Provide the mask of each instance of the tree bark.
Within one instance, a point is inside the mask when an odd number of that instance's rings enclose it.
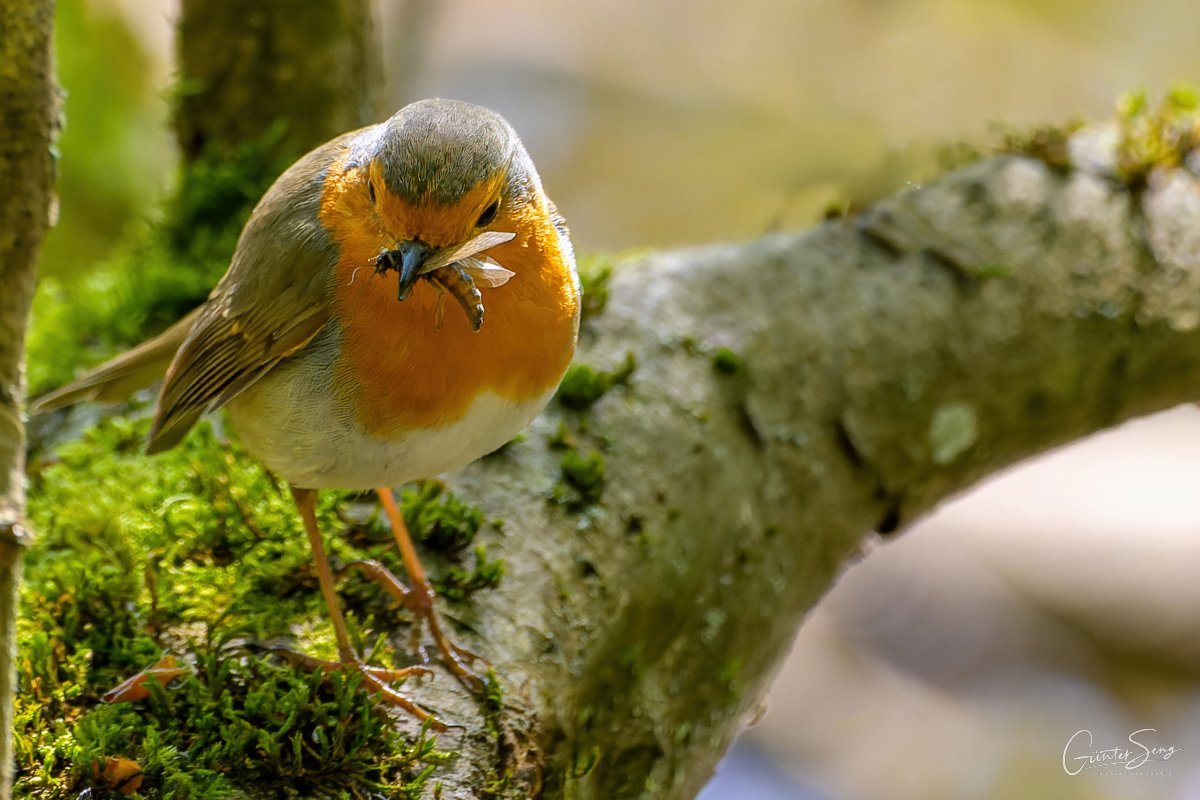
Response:
[[[0,797],[10,797],[14,759],[12,741],[16,640],[17,595],[20,578],[20,555],[23,543],[25,427],[24,422],[24,341],[26,324],[35,286],[38,255],[52,207],[52,136],[56,114],[52,54],[54,0],[9,0],[0,7],[0,152],[0,292]]]
[[[342,133],[375,122],[381,83],[379,51],[368,0],[311,0],[301,3],[277,0],[183,0],[178,32],[179,100],[174,124],[183,157],[194,162],[214,146],[220,151],[242,143],[260,141],[278,120],[287,121],[287,146],[295,157]]]
[[[1191,401],[1200,386],[1200,181],[1186,169],[1157,170],[1137,192],[1094,170],[1055,171],[1038,160],[1006,155],[948,174],[929,187],[908,189],[855,217],[828,222],[807,233],[654,255],[616,270],[606,311],[584,328],[578,361],[611,371],[632,351],[639,364],[627,386],[610,390],[584,417],[555,405],[518,443],[453,477],[454,489],[506,523],[486,538],[490,556],[503,555],[510,571],[498,591],[478,593],[478,617],[468,621],[507,692],[495,737],[480,720],[479,706],[444,678],[415,689],[419,698],[469,729],[448,739],[464,756],[440,775],[444,797],[474,797],[485,781],[509,774],[492,794],[507,797],[685,800],[701,790],[738,728],[752,718],[801,621],[850,560],[863,556],[874,536],[901,532],[940,501],[1010,463],[1137,415]],[[563,439],[582,454],[601,452],[606,469],[600,501],[575,507],[557,502]]]

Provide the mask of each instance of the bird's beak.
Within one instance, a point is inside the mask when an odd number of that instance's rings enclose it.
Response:
[[[393,250],[382,249],[379,255],[367,263],[375,265],[376,274],[385,274],[390,271],[395,271],[399,274],[398,289],[398,300],[403,301],[409,296],[418,277],[456,263],[462,265],[470,277],[488,287],[496,287],[504,284],[514,273],[501,267],[486,257],[479,257],[479,253],[515,238],[515,234],[510,232],[486,231],[459,245],[448,246],[437,250],[419,239],[412,239],[402,242]]]
[[[414,284],[421,273],[421,269],[434,251],[429,245],[417,239],[412,239],[400,243],[396,250],[390,252],[392,264],[392,268],[396,269],[399,274],[398,291],[398,300],[403,301],[411,294]]]

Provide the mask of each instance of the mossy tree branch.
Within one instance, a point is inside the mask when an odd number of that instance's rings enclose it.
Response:
[[[34,290],[38,255],[52,208],[52,136],[56,109],[51,50],[54,9],[53,0],[12,0],[0,9],[0,131],[0,185],[5,189],[0,195],[0,797],[10,796],[14,758],[12,749],[13,701],[15,670],[17,593],[20,578],[21,522],[24,511],[24,341],[26,324]]]
[[[1004,155],[949,174],[927,188],[908,189],[855,217],[829,222],[807,233],[651,256],[614,272],[607,310],[585,327],[579,361],[615,372],[631,351],[639,364],[633,375],[582,413],[557,405],[518,443],[452,479],[458,493],[508,522],[487,544],[510,568],[499,591],[478,594],[481,649],[509,692],[498,744],[475,730],[446,785],[449,789],[511,770],[508,797],[537,788],[545,798],[691,798],[701,789],[735,732],[754,712],[803,617],[876,533],[899,533],[943,499],[1007,464],[1134,416],[1190,401],[1200,386],[1200,183],[1186,168],[1152,169],[1132,187],[1101,170],[1051,168],[1042,160]],[[562,492],[563,447],[602,455],[605,470],[598,503],[573,486]],[[474,702],[454,702],[443,679],[422,698],[459,721],[478,717]]]

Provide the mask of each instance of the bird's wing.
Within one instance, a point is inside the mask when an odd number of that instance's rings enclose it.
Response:
[[[340,248],[319,221],[322,188],[327,172],[358,132],[337,138],[296,162],[275,183],[256,207],[243,231],[230,268],[202,308],[166,373],[147,449],[150,454],[174,447],[203,414],[221,406],[266,374],[278,362],[311,341],[331,317],[330,289]]]

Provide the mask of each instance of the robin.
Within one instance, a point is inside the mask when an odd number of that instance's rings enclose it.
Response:
[[[246,447],[289,485],[302,519],[338,641],[339,663],[296,656],[306,668],[344,668],[362,673],[364,686],[423,720],[430,716],[388,684],[412,671],[367,667],[351,647],[314,510],[319,489],[376,490],[391,525],[409,579],[407,586],[377,562],[354,563],[425,622],[447,667],[475,691],[483,684],[468,665],[476,657],[448,639],[434,607],[434,594],[389,488],[460,468],[506,443],[547,405],[572,357],[578,333],[580,293],[568,228],[541,186],[537,171],[512,126],[493,110],[438,98],[409,104],[384,123],[341,135],[298,160],[267,190],[242,231],[230,268],[203,305],[163,333],[37,401],[35,412],[86,400],[114,402],[164,376],[146,452],[155,453],[177,445],[202,415],[225,405]],[[465,313],[445,313],[447,294]]]

